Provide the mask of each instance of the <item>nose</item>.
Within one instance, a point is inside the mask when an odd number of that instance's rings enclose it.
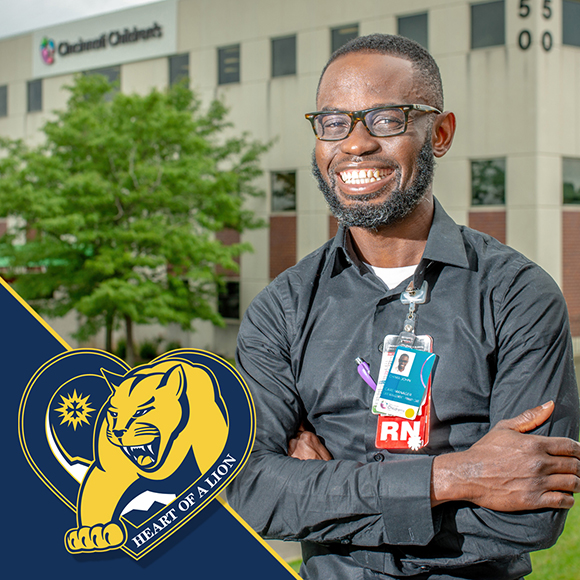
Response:
[[[375,152],[381,148],[377,138],[373,137],[366,128],[363,122],[357,119],[354,127],[350,135],[345,139],[341,141],[341,150],[345,153],[352,155],[359,156],[367,155]]]
[[[120,439],[125,433],[128,430],[124,429],[120,429],[118,430],[113,430],[114,436]]]

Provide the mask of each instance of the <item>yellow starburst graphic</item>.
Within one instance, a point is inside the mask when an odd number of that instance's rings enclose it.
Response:
[[[65,396],[61,395],[62,402],[61,406],[55,409],[55,410],[61,414],[62,419],[61,424],[67,423],[69,427],[72,425],[74,430],[76,431],[77,426],[83,423],[89,424],[90,414],[91,412],[96,411],[88,403],[89,396],[83,397],[82,393],[78,396],[75,389],[71,395]]]

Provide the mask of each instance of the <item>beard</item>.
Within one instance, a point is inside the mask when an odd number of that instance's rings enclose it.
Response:
[[[401,188],[401,171],[399,167],[394,170],[395,188],[381,204],[371,203],[382,191],[358,196],[353,196],[356,202],[350,205],[343,204],[335,192],[337,176],[333,175],[329,178],[329,182],[325,181],[316,162],[314,151],[312,158],[312,172],[319,186],[332,213],[340,223],[346,227],[359,227],[370,230],[376,230],[381,226],[387,226],[400,222],[416,208],[432,184],[435,164],[431,141],[430,131],[416,159],[416,175],[412,182],[405,188]]]

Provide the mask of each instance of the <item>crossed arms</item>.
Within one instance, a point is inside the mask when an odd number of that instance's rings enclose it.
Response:
[[[307,416],[301,393],[293,379],[299,370],[292,359],[286,306],[278,293],[267,290],[248,312],[239,341],[238,367],[252,388],[257,409],[257,436],[254,450],[246,468],[232,484],[229,498],[233,506],[263,536],[327,544],[344,543],[363,547],[400,546],[407,552],[439,540],[442,522],[452,522],[453,532],[463,540],[460,554],[453,554],[453,565],[469,565],[483,558],[500,559],[551,546],[563,528],[565,510],[573,505],[572,493],[580,491],[580,446],[570,438],[577,436],[578,406],[563,298],[556,298],[550,286],[542,296],[543,285],[524,268],[509,285],[514,296],[533,286],[542,307],[541,315],[552,320],[550,334],[536,334],[536,320],[526,312],[525,302],[518,306],[507,297],[503,306],[505,323],[498,336],[498,368],[488,406],[491,428],[463,450],[433,455],[397,455],[382,463],[349,457],[349,451],[327,437],[322,442],[315,434],[299,428]],[[336,421],[337,437],[342,425],[348,425],[352,408],[347,405]],[[364,449],[360,433],[351,428],[352,435]],[[525,401],[540,406],[523,412]]]

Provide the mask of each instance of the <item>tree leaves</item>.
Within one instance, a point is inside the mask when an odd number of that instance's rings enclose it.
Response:
[[[218,324],[222,321],[213,308],[219,278],[215,268],[237,269],[234,258],[251,247],[242,243],[225,247],[214,235],[225,227],[240,231],[264,225],[243,207],[247,197],[262,194],[251,182],[261,174],[259,159],[269,146],[251,140],[248,135],[223,139],[227,111],[222,102],[215,101],[203,112],[199,99],[182,84],[164,93],[154,90],[144,96],[115,93],[104,76],[78,76],[71,87],[67,108],[44,126],[45,144],[31,149],[19,141],[0,140],[0,214],[13,216],[9,232],[0,239],[0,253],[16,281],[17,290],[40,311],[60,317],[74,308],[83,315],[77,336],[86,339],[107,324],[109,332],[117,322],[128,318],[139,324],[176,322],[188,330],[196,317]]]

